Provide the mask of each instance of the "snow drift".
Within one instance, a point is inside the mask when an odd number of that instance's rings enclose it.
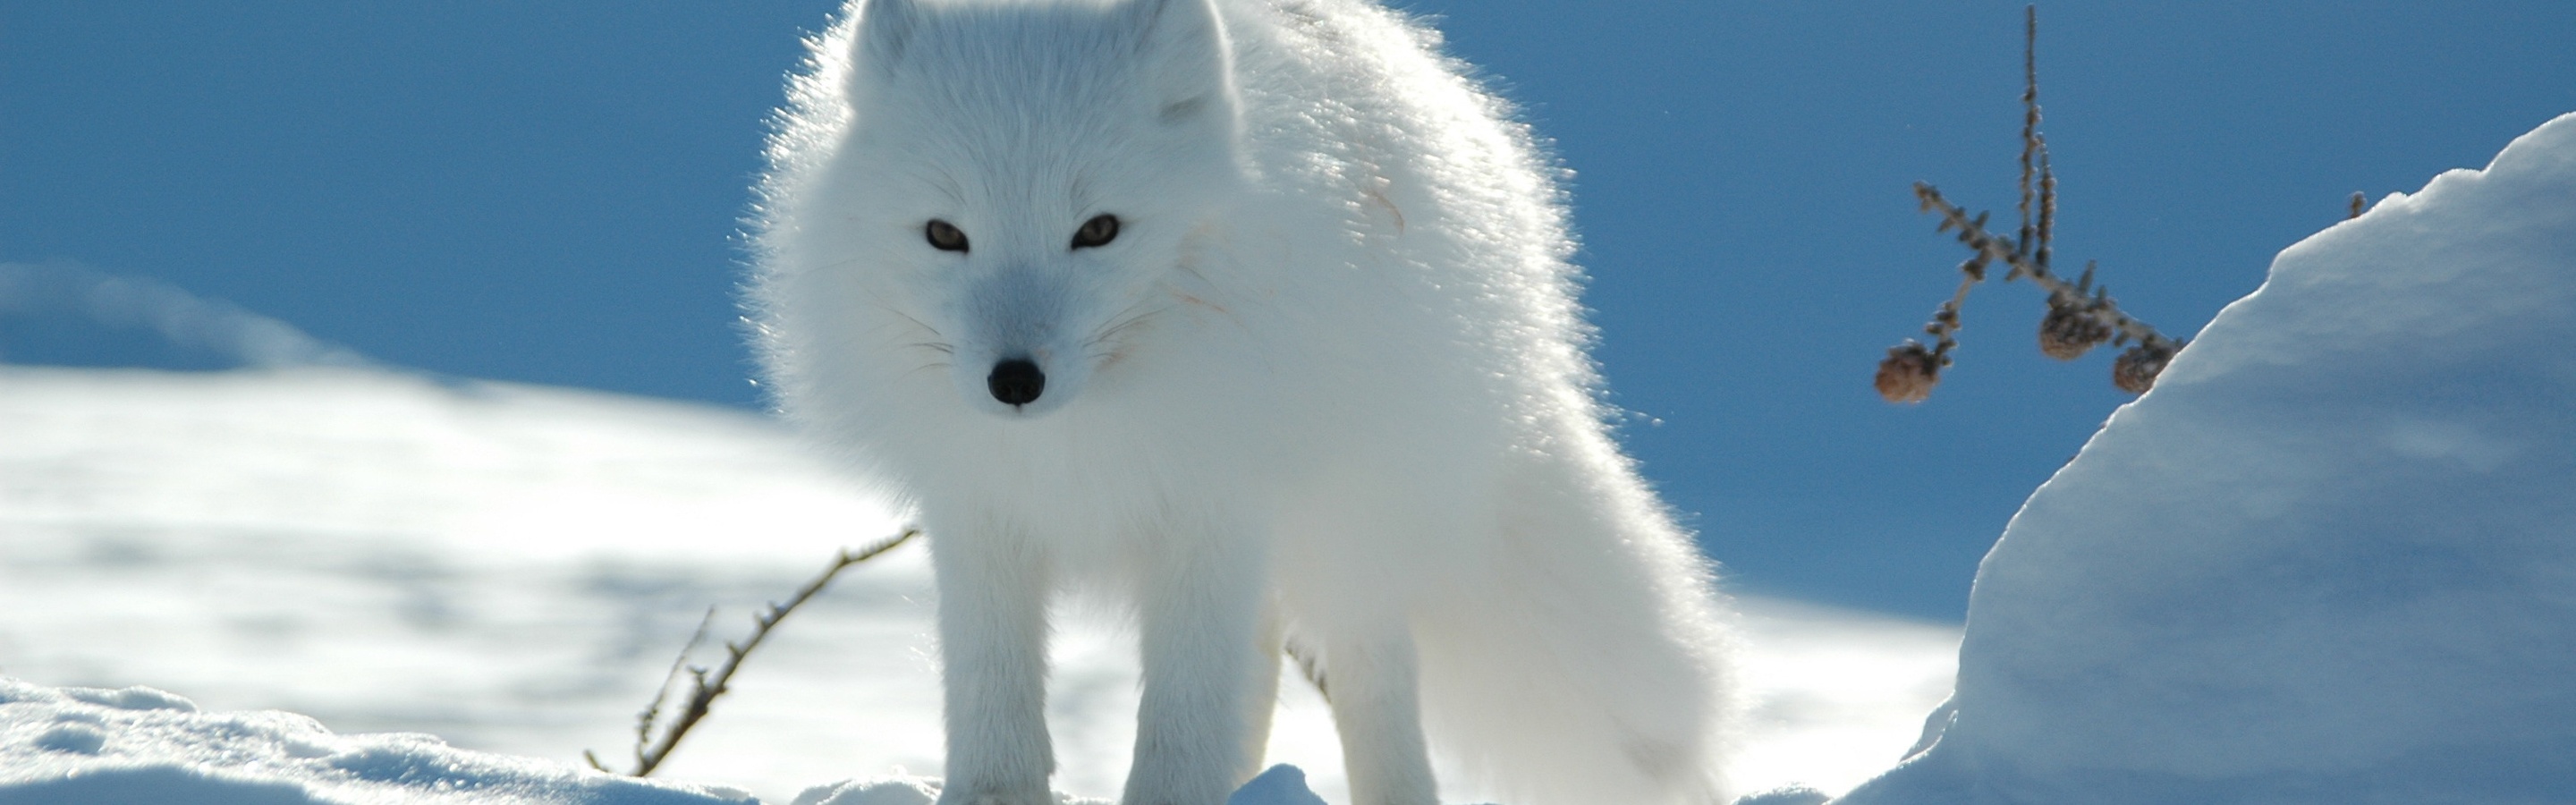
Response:
[[[1898,803],[2563,802],[2576,795],[2576,386],[2576,114],[2517,139],[2483,171],[2454,171],[2283,251],[2263,288],[2223,310],[2144,397],[2118,411],[2073,461],[2029,499],[1979,569],[1951,715],[1932,748],[1839,801],[1853,805]]]
[[[110,805],[178,803],[193,805],[759,805],[759,800],[737,789],[625,777],[546,761],[456,749],[434,736],[412,733],[336,736],[308,717],[286,712],[206,713],[189,700],[155,689],[46,688],[0,678],[0,805]],[[931,805],[941,786],[934,778],[900,775],[808,788],[792,805]],[[1248,783],[1230,798],[1227,805],[1322,805],[1298,768],[1280,764]],[[1111,805],[1058,793],[1057,805]]]
[[[323,805],[354,802],[447,805],[741,805],[754,800],[737,790],[639,780],[532,760],[454,750],[433,736],[417,734],[333,735],[311,719],[284,712],[204,713],[188,700],[154,689],[44,688],[0,678],[0,796],[0,805],[110,805],[118,803],[190,803],[194,805]]]

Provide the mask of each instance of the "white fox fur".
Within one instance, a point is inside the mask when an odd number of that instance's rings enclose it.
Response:
[[[1720,795],[1717,756],[1731,704],[1727,626],[1705,566],[1607,433],[1559,190],[1527,131],[1415,22],[1363,0],[853,0],[790,88],[755,217],[756,274],[748,294],[768,376],[787,414],[920,511],[938,574],[949,752],[942,805],[1040,805],[1054,764],[1043,714],[1047,600],[1066,588],[1104,589],[1133,607],[1145,684],[1125,805],[1216,805],[1258,768],[1284,645],[1324,686],[1341,732],[1355,805],[1436,803],[1428,750],[1452,756],[1525,805],[1705,803]],[[1020,359],[1044,377],[1035,399],[1003,392],[1003,362]],[[1114,239],[1084,246],[1074,234],[1102,214],[1118,219]],[[927,231],[934,219],[956,227],[945,249]]]

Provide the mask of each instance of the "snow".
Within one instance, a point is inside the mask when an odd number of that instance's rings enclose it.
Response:
[[[2031,497],[1983,563],[1972,596],[1952,719],[1929,751],[1841,800],[1846,803],[2287,803],[2566,802],[2576,794],[2576,483],[2576,114],[2517,139],[2483,171],[2453,171],[2281,252],[2264,287],[2222,311],[2144,397],[2116,412],[2076,458]]]
[[[428,735],[398,733],[341,737],[309,718],[282,712],[218,714],[200,712],[191,701],[154,689],[43,688],[12,680],[0,682],[0,804],[130,803],[186,802],[195,805],[291,805],[357,802],[432,805],[469,803],[499,805],[735,805],[750,801],[746,793],[727,789],[647,781],[522,759],[459,751]]]
[[[830,786],[819,786],[799,795],[792,805],[933,805],[940,791],[940,782],[934,779],[898,776],[847,781]],[[1227,805],[1325,805],[1322,799],[1308,787],[1304,771],[1292,765],[1281,764],[1270,767],[1229,796]],[[1109,805],[1109,801],[1074,797],[1058,793],[1058,801],[1064,805]]]
[[[344,752],[383,746],[511,783],[533,801],[583,801],[582,749],[622,767],[636,714],[709,604],[720,604],[715,637],[742,635],[752,607],[786,595],[840,549],[893,534],[900,514],[860,492],[767,419],[736,411],[586,391],[431,378],[360,366],[312,366],[197,373],[0,366],[0,649],[0,672],[38,685],[165,688],[219,714],[148,711],[181,721],[98,732],[124,770],[104,777],[94,756],[38,749],[66,704],[47,688],[10,687],[31,704],[0,709],[1,802],[111,802],[115,784],[200,802],[448,802],[400,785],[377,786],[294,756],[295,740]],[[861,776],[870,782],[815,797],[931,790],[940,769],[939,686],[928,635],[932,587],[923,551],[909,545],[850,571],[778,630],[656,779],[710,781],[788,803],[810,785]],[[1837,792],[1873,775],[1914,740],[1922,712],[1948,693],[1957,629],[1756,597],[1748,600],[1746,676],[1757,706],[1733,773],[1754,788],[1801,782]],[[1131,635],[1072,612],[1056,643],[1050,705],[1063,791],[1099,798],[1118,791],[1132,738],[1137,679]],[[1301,679],[1285,681],[1269,759],[1295,765],[1327,802],[1347,802],[1338,749],[1323,703]],[[90,799],[57,798],[73,769],[86,769]],[[1250,804],[1303,802],[1276,780]],[[163,741],[230,729],[241,745]],[[369,734],[434,733],[453,746]]]

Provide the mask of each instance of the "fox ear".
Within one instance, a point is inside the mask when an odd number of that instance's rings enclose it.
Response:
[[[1177,124],[1214,118],[1231,119],[1234,103],[1230,48],[1222,21],[1212,0],[1134,0],[1124,11],[1148,86],[1154,90],[1160,119],[1166,123]]]
[[[917,23],[918,14],[915,0],[863,0],[857,20],[858,30],[855,58],[859,67],[881,73],[888,72],[900,60],[903,49]]]

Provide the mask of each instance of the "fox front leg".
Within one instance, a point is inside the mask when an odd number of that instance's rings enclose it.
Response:
[[[1399,620],[1331,636],[1323,643],[1316,682],[1325,692],[1341,738],[1353,805],[1437,805],[1436,788],[1421,727],[1416,650],[1404,623]]]
[[[1055,765],[1044,715],[1046,663],[1045,607],[1048,585],[1043,560],[1026,542],[971,532],[958,538],[932,537],[931,544],[939,591],[938,624],[943,671],[947,749],[946,781],[937,805],[1053,805],[1048,780]]]
[[[1265,623],[1267,597],[1259,554],[1245,545],[1201,541],[1159,552],[1148,572],[1140,610],[1140,647],[1143,681],[1134,757],[1121,805],[1219,805],[1253,773],[1261,742],[1250,732],[1268,719],[1254,715],[1255,706],[1267,706],[1276,672],[1276,645],[1263,643],[1273,631]]]
[[[1278,689],[1284,655],[1283,628],[1275,602],[1265,608],[1258,622],[1256,644],[1259,654],[1253,663],[1242,710],[1247,720],[1244,728],[1246,772],[1257,771],[1263,764],[1277,706]]]

